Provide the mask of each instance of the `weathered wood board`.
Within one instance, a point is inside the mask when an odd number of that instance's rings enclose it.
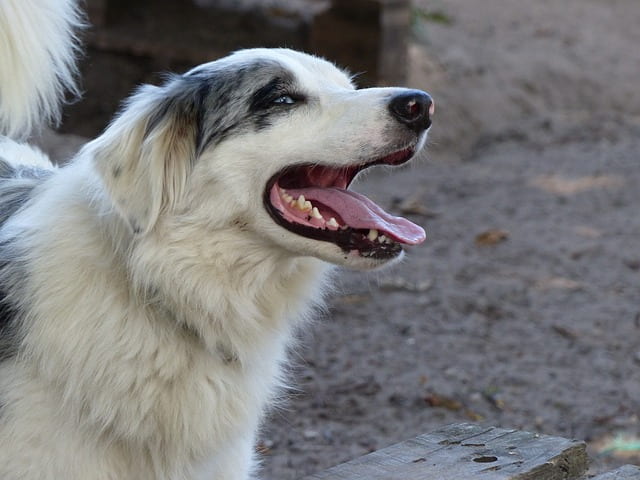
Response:
[[[455,424],[372,453],[320,473],[309,476],[302,480],[463,480],[468,479],[491,480],[565,480],[578,479],[588,469],[588,460],[584,442],[520,431],[466,424]]]

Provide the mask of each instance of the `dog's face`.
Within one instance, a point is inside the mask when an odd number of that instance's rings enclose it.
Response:
[[[144,87],[103,137],[113,131],[126,138],[98,141],[98,167],[119,211],[140,234],[151,232],[160,217],[182,217],[211,229],[235,225],[259,239],[298,255],[313,256],[333,263],[361,269],[374,268],[401,257],[403,244],[413,245],[424,241],[424,230],[405,219],[388,214],[369,199],[348,189],[357,173],[375,164],[398,165],[409,161],[424,144],[434,106],[425,92],[396,88],[355,89],[348,76],[329,62],[291,50],[254,49],[241,51],[171,79],[164,87]]]

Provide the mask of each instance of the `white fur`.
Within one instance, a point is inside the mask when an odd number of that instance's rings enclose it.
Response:
[[[21,309],[19,354],[0,363],[0,477],[4,480],[245,480],[254,469],[253,441],[263,414],[282,383],[282,366],[295,329],[321,304],[329,262],[370,269],[384,262],[344,254],[336,245],[297,236],[274,223],[261,204],[267,180],[285,166],[306,160],[340,166],[384,151],[392,122],[385,106],[394,89],[355,90],[345,74],[326,61],[289,50],[258,50],[243,51],[213,64],[198,67],[198,71],[237,65],[259,58],[274,60],[290,71],[315,100],[309,106],[261,131],[243,130],[205,150],[195,162],[192,123],[168,114],[153,125],[149,122],[170,87],[149,87],[139,93],[102,136],[87,145],[69,166],[54,170],[40,152],[7,140],[0,142],[0,156],[13,165],[27,164],[53,171],[35,186],[28,202],[0,228],[0,245],[9,245],[13,256],[1,279],[9,299]],[[69,1],[1,0],[0,5],[0,51],[1,127],[12,133],[32,125],[36,109],[54,117],[53,97],[70,78],[69,56],[75,45],[67,27],[78,20]],[[20,42],[35,44],[42,28],[51,61],[40,66],[48,71],[32,86],[6,76],[5,67],[10,60],[16,79],[29,79],[37,62],[20,62],[15,47]],[[58,29],[50,30],[39,25],[44,5],[52,6],[46,17]],[[39,91],[33,104],[27,88]]]
[[[66,90],[78,96],[75,80],[76,73],[75,58],[78,46],[74,32],[83,24],[74,0],[1,0],[0,5],[0,134],[24,138],[44,121],[57,122],[60,114],[60,99]]]
[[[14,141],[7,137],[0,137],[0,155],[6,160],[15,165],[31,165],[39,168],[48,169],[53,168],[49,157],[37,147]]]

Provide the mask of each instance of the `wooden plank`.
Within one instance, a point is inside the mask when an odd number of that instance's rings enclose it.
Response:
[[[584,443],[560,438],[526,432],[467,424],[454,424],[441,429],[389,447],[303,479],[304,480],[458,480],[476,478],[484,480],[575,480],[587,470],[588,462]]]
[[[388,85],[401,85],[405,82],[408,70],[408,40],[410,29],[410,0],[333,0],[329,9],[316,15],[310,24],[309,43],[310,51],[326,57],[355,73],[359,86]]]
[[[640,466],[630,465],[625,465],[611,472],[605,473],[592,478],[589,480],[640,480]]]
[[[210,61],[240,48],[257,47],[279,47],[285,45],[302,50],[307,44],[302,20],[295,26],[284,26],[271,20],[260,10],[255,12],[213,7],[198,7],[193,0],[130,0],[125,2],[113,0],[89,0],[88,8],[90,20],[99,28],[91,29],[86,38],[88,45],[100,51],[135,57],[149,57],[167,62],[183,62],[194,64]]]
[[[383,6],[380,21],[381,36],[378,57],[377,84],[381,86],[403,86],[407,80],[409,60],[409,36],[411,29],[411,7],[410,2],[403,0],[383,0]]]

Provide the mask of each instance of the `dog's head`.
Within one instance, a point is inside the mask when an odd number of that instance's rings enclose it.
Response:
[[[372,201],[348,188],[359,171],[375,165],[400,165],[410,160],[424,145],[434,103],[425,92],[398,88],[355,89],[348,75],[323,59],[290,50],[253,49],[240,51],[228,57],[195,68],[185,74],[172,77],[161,87],[144,86],[131,98],[122,113],[93,145],[95,164],[118,212],[138,235],[151,235],[159,223],[177,219],[210,230],[236,227],[253,234],[256,240],[275,245],[295,255],[313,256],[334,263],[362,269],[374,268],[402,256],[402,244],[416,245],[424,240],[424,230],[408,220],[390,215]]]

